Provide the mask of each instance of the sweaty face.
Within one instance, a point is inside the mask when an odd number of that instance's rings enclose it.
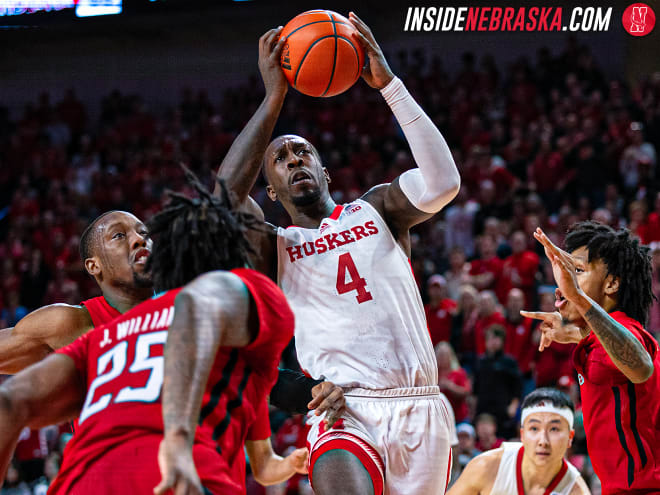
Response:
[[[318,202],[327,190],[328,178],[312,145],[306,140],[298,136],[286,135],[275,139],[266,150],[264,166],[269,183],[274,193],[284,206],[291,205],[298,207],[304,207]]]
[[[605,298],[605,290],[607,283],[607,267],[604,262],[598,259],[588,262],[588,251],[586,247],[580,247],[571,253],[575,261],[576,274],[578,285],[584,292],[588,296],[597,303],[602,306]],[[565,321],[576,322],[580,322],[582,318],[578,310],[568,301],[564,298],[559,289],[556,289],[555,294],[556,298],[555,307],[560,313],[562,317]]]
[[[547,412],[536,412],[528,415],[521,429],[521,438],[524,448],[524,454],[534,465],[541,466],[561,462],[567,449],[571,444],[574,433],[570,430],[567,420],[558,414]]]
[[[153,242],[148,237],[148,233],[144,224],[135,216],[125,212],[113,212],[102,219],[96,227],[96,239],[93,254],[98,259],[102,272],[104,281],[116,286],[123,286],[133,288],[146,288],[151,286],[151,276],[145,269],[147,259],[151,252]]]

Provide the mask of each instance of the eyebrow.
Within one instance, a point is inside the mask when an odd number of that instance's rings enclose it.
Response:
[[[110,224],[106,225],[105,230],[108,231],[118,227],[123,228],[125,227],[125,224],[121,221],[115,221]]]
[[[529,418],[528,423],[534,422],[537,423],[541,423],[541,421],[535,418]],[[561,420],[558,418],[548,421],[548,423],[557,423],[561,424]]]

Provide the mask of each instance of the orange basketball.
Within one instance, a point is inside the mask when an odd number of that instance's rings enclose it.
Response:
[[[328,97],[340,94],[350,88],[360,76],[364,61],[364,54],[362,48],[352,35],[356,30],[346,17],[330,10],[311,10],[298,15],[286,24],[280,36],[285,37],[286,41],[281,58],[281,66],[286,77],[292,87],[309,96]]]

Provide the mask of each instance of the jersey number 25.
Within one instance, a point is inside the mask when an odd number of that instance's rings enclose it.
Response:
[[[129,402],[155,402],[160,396],[164,373],[163,368],[164,360],[163,355],[150,357],[151,345],[165,344],[167,337],[167,330],[139,335],[136,342],[135,355],[133,362],[128,370],[130,374],[142,371],[151,370],[145,386],[136,388],[128,386],[123,388],[115,395],[114,403]],[[79,424],[83,423],[86,419],[106,408],[112,400],[112,393],[104,394],[94,402],[94,396],[96,391],[100,386],[110,382],[121,375],[126,365],[127,357],[128,342],[124,340],[98,358],[97,371],[98,375],[92,382],[89,387],[84,405],[79,418]],[[113,364],[106,373],[109,362]]]

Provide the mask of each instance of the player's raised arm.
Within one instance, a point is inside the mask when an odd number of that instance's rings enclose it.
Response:
[[[223,179],[228,188],[237,198],[242,208],[259,217],[264,218],[258,204],[249,198],[249,194],[260,172],[264,153],[270,139],[281,110],[288,88],[288,84],[280,66],[280,57],[284,41],[278,39],[282,27],[267,31],[259,40],[259,68],[265,87],[265,97],[255,113],[241,132],[234,141],[220,167],[218,173],[218,178]],[[216,194],[220,191],[216,185]]]
[[[407,171],[400,176],[383,192],[374,194],[371,198],[369,193],[365,197],[384,213],[385,218],[394,230],[406,230],[412,226],[429,218],[439,211],[455,197],[460,187],[460,176],[447,143],[435,125],[409,93],[402,82],[392,73],[378,44],[370,28],[351,11],[349,18],[357,30],[356,37],[363,47],[368,58],[369,62],[361,75],[370,86],[380,90],[395,116],[407,139],[418,168]],[[384,198],[379,198],[380,194],[384,194]]]
[[[0,387],[0,477],[4,477],[22,428],[28,426],[36,428],[59,423],[76,418],[81,409],[85,395],[85,389],[81,382],[82,378],[71,358],[60,354],[55,354],[27,368],[5,382]]]
[[[642,343],[635,335],[609,315],[607,311],[590,297],[586,293],[580,286],[576,272],[582,273],[589,266],[584,260],[578,259],[555,245],[539,227],[533,235],[544,247],[546,255],[551,262],[555,279],[563,297],[575,306],[586,324],[586,333],[593,331],[616,367],[633,383],[643,383],[651,376],[654,370],[653,360],[647,350]],[[608,283],[607,291],[615,292],[619,290],[620,281],[612,276]]]
[[[13,374],[39,361],[55,350],[67,345],[93,326],[87,310],[82,307],[62,304],[54,304],[36,310],[22,318],[14,327],[0,330],[0,374]]]
[[[164,438],[159,451],[159,464],[163,480],[153,492],[157,494],[167,493],[168,489],[185,490],[181,493],[202,493],[201,484],[192,459],[192,446],[205,388],[217,352],[220,347],[243,347],[249,344],[257,330],[250,321],[250,298],[247,288],[237,276],[227,272],[212,272],[200,277],[186,286],[176,298],[174,320],[169,328],[168,339],[164,353],[164,377],[162,397],[164,428]]]

